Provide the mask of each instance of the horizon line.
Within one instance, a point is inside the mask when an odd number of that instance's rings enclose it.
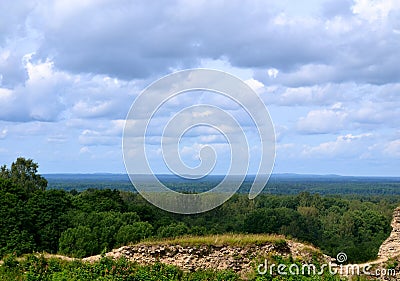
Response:
[[[320,177],[349,177],[370,178],[400,178],[400,176],[390,175],[352,175],[330,174],[324,174],[302,173],[292,173],[286,172],[284,173],[271,173],[270,176],[298,176],[305,177],[303,176]],[[127,173],[98,172],[55,172],[53,173],[43,173],[40,175],[99,175],[125,175],[129,176],[130,175]],[[130,174],[136,176],[149,176],[153,175],[158,176],[171,176],[184,178],[183,176],[172,174],[162,173],[156,174]],[[214,176],[218,176],[223,177],[227,174],[210,174],[203,177]],[[245,177],[254,177],[258,174],[246,174]],[[236,177],[243,176],[239,174],[231,175]],[[196,175],[184,175],[187,176],[198,176]],[[266,176],[268,175],[263,175]]]

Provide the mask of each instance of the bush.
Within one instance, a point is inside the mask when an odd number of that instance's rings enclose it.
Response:
[[[95,254],[95,253],[99,252],[99,246],[97,242],[96,238],[90,228],[84,226],[80,226],[76,228],[70,228],[62,233],[59,242],[60,252],[64,254],[79,258]]]
[[[158,230],[158,236],[162,238],[171,237],[175,237],[184,235],[189,233],[189,228],[183,223],[172,223],[172,224],[165,226],[161,226]]]
[[[121,245],[125,245],[131,243],[135,243],[145,238],[150,237],[153,233],[153,229],[152,225],[147,222],[136,222],[134,223],[129,225],[125,225],[121,227],[116,235],[116,240],[117,244]]]
[[[15,254],[11,254],[4,258],[3,262],[4,267],[9,268],[7,269],[12,269],[16,268],[19,264],[17,260],[16,261],[16,256]]]

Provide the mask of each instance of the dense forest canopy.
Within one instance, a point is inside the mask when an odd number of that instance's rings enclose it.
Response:
[[[237,194],[220,207],[205,213],[191,216],[174,214],[163,211],[149,204],[137,193],[108,188],[98,189],[90,188],[79,192],[73,189],[69,191],[46,188],[47,180],[37,173],[38,165],[29,159],[19,158],[8,169],[5,165],[1,168],[0,181],[0,257],[14,252],[18,255],[35,251],[64,254],[75,257],[82,257],[97,254],[125,244],[135,243],[144,239],[170,237],[184,235],[199,235],[225,233],[277,233],[315,244],[327,254],[334,256],[339,252],[346,252],[351,262],[367,261],[376,257],[379,246],[389,236],[392,211],[400,201],[399,197],[354,195],[344,197],[323,195],[305,192],[285,195],[263,194],[252,201],[245,195]]]
[[[317,193],[323,195],[346,195],[387,196],[400,195],[400,177],[366,177],[327,175],[274,174],[272,174],[262,193],[267,194],[297,194],[303,192]],[[83,191],[90,188],[103,189],[109,188],[124,191],[136,191],[127,174],[49,174],[45,176],[48,181],[48,189],[60,189],[68,191],[76,190]],[[204,192],[211,189],[221,182],[224,176],[218,175],[209,175],[199,180],[184,179],[180,177],[171,175],[157,175],[157,178],[164,184],[171,189],[180,192]],[[237,193],[242,194],[248,193],[255,177],[250,175],[245,178]],[[146,176],[140,175],[142,183],[146,183]]]

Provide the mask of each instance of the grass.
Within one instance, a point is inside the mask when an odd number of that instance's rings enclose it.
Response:
[[[270,243],[275,244],[281,245],[286,243],[285,237],[281,235],[253,234],[221,234],[219,235],[195,236],[185,236],[173,238],[160,239],[156,240],[151,239],[138,243],[144,245],[170,245],[193,246],[199,246],[203,245],[210,246],[239,246],[241,247],[251,245],[262,245]]]

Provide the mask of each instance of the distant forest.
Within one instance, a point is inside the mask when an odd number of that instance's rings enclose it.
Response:
[[[400,177],[357,177],[353,176],[319,175],[281,174],[273,174],[269,180],[263,191],[264,194],[298,194],[301,192],[317,193],[323,195],[364,195],[368,196],[379,195],[400,195]],[[83,191],[90,188],[101,189],[116,189],[122,191],[136,191],[127,174],[49,174],[44,176],[48,181],[48,189],[55,189]],[[214,175],[208,176],[199,180],[187,180],[171,175],[157,175],[158,179],[173,190],[181,192],[203,192],[209,190],[217,185],[223,178],[223,176]],[[239,194],[249,192],[254,176],[247,176],[245,180],[238,191]],[[146,176],[141,176],[141,181],[146,183]]]
[[[37,173],[38,165],[29,159],[19,158],[9,167],[3,166],[0,173],[0,257],[13,253],[17,255],[34,251],[65,254],[74,257],[83,257],[101,253],[126,244],[139,242],[145,239],[155,239],[186,235],[199,235],[229,233],[274,233],[283,234],[290,238],[311,243],[321,248],[324,253],[333,256],[340,252],[346,252],[350,262],[361,262],[376,258],[379,246],[388,236],[391,230],[390,223],[393,210],[400,203],[399,188],[399,181],[394,179],[365,179],[334,177],[306,177],[302,179],[294,177],[272,178],[264,193],[253,200],[249,200],[245,194],[237,194],[221,206],[211,211],[196,215],[181,215],[165,212],[151,205],[138,194],[133,192],[127,179],[112,180],[112,175],[71,176],[42,176]],[[170,182],[177,190],[196,191],[210,186],[187,186],[185,182]],[[246,193],[250,180],[243,185],[242,193]]]

